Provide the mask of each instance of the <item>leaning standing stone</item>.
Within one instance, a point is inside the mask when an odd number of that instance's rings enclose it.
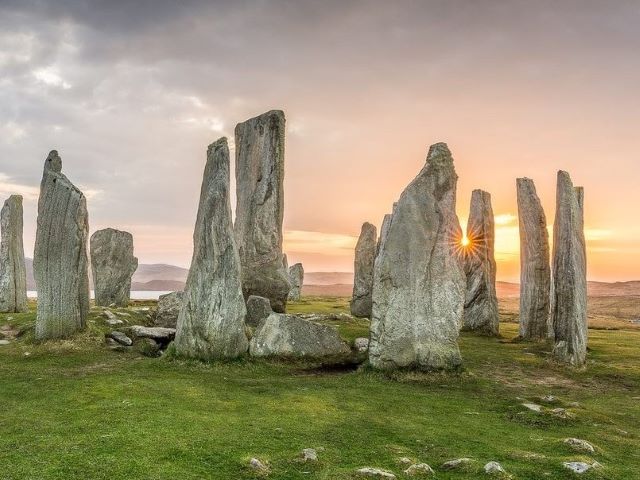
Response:
[[[474,190],[472,194],[469,219],[467,226],[467,237],[470,243],[464,248],[465,270],[467,281],[467,287],[465,301],[463,329],[490,336],[497,336],[499,332],[499,325],[498,306],[496,292],[496,266],[494,250],[495,226],[490,193],[480,190]]]
[[[555,340],[553,355],[559,361],[577,366],[584,364],[586,360],[588,332],[587,323],[587,300],[586,255],[583,216],[583,191],[581,187],[574,188],[568,172],[559,171],[558,176],[556,204],[556,215],[554,224],[552,309],[551,318]]]
[[[194,251],[184,293],[184,298],[177,325],[175,344],[177,353],[184,356],[204,359],[233,358],[245,353],[249,347],[245,331],[245,320],[246,310],[241,288],[240,261],[234,240],[229,192],[230,182],[229,152],[226,138],[221,138],[209,146],[194,234]]]
[[[402,193],[394,212],[375,264],[375,268],[369,360],[373,367],[383,369],[410,367],[426,370],[458,367],[462,363],[457,341],[462,321],[466,283],[461,260],[456,250],[462,232],[455,211],[457,177],[449,149],[443,142],[430,147],[425,167]]]
[[[284,148],[285,120],[283,111],[271,111],[237,125],[235,131],[236,157],[236,181],[237,199],[235,229],[235,235],[242,266],[242,285],[245,298],[254,295],[269,298],[274,312],[285,312],[288,294],[291,287],[288,272],[284,267],[282,247],[283,237],[282,227],[284,206],[283,182],[284,178]]]
[[[355,249],[354,270],[354,283],[352,299],[350,305],[350,310],[352,315],[357,317],[370,318],[372,309],[372,296],[374,268],[377,246],[377,230],[375,226],[366,221],[362,226],[360,235]]]
[[[22,197],[18,195],[12,195],[5,202],[0,214],[0,228],[1,232],[0,251],[0,313],[19,313],[28,311],[25,262],[23,242],[23,214]]]
[[[90,238],[91,263],[94,282],[95,302],[97,306],[109,306],[113,304],[118,307],[127,307],[130,301],[131,279],[138,266],[138,260],[133,254],[133,238],[130,233],[109,228],[97,231]]]
[[[290,267],[289,268],[289,276],[291,285],[291,289],[288,296],[288,300],[295,301],[299,301],[301,297],[301,293],[304,281],[304,269],[302,263],[297,263]]]
[[[521,267],[520,282],[520,314],[519,329],[520,337],[525,340],[543,340],[547,337],[549,329],[550,280],[549,241],[545,215],[533,181],[527,178],[518,178],[517,183],[517,195],[519,219],[520,247],[520,263]]]
[[[88,223],[88,216],[85,196],[62,173],[62,160],[54,149],[46,159],[40,190],[34,260],[34,272],[38,293],[36,331],[36,339],[41,340],[67,337],[85,326],[89,308],[89,288],[87,251]]]

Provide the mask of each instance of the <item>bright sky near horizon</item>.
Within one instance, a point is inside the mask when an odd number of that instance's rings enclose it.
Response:
[[[35,235],[37,194],[44,160],[51,148],[60,151],[64,173],[88,195],[91,232],[108,226],[132,231],[141,263],[190,264],[193,228],[207,145],[223,135],[233,139],[234,124],[273,108],[284,109],[287,119],[284,242],[291,263],[302,260],[307,271],[351,271],[355,241],[364,220],[379,225],[408,182],[421,170],[430,143],[446,141],[454,155],[458,176],[458,213],[464,225],[473,188],[490,191],[496,216],[496,250],[499,280],[519,279],[516,177],[534,178],[550,226],[554,220],[556,170],[569,170],[575,185],[585,186],[586,232],[590,280],[640,280],[640,226],[638,222],[640,153],[640,3],[636,1],[549,0],[423,1],[166,1],[0,0],[0,196],[25,195],[25,249],[30,257]]]

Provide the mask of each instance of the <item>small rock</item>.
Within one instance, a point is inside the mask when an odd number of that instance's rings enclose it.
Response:
[[[107,334],[108,338],[112,339],[121,345],[126,346],[130,346],[134,343],[133,342],[130,338],[123,333],[118,331],[113,331]]]
[[[564,462],[563,464],[565,468],[569,469],[575,473],[581,474],[586,472],[592,468],[596,467],[601,465],[600,464],[594,465],[596,464],[590,464],[583,462]]]
[[[357,470],[356,472],[359,476],[375,478],[390,479],[394,479],[398,478],[392,473],[384,470],[368,467],[364,467]]]
[[[9,345],[10,343],[10,341],[8,340],[3,340],[5,339],[1,340],[0,341],[0,345]]]
[[[143,338],[145,337],[139,339],[136,343],[136,347],[139,352],[143,355],[149,357],[156,357],[161,354],[161,350],[160,345],[150,338]]]
[[[254,470],[258,472],[265,473],[267,473],[269,470],[268,466],[266,465],[258,459],[256,458],[252,458],[249,463],[249,466]]]
[[[176,328],[152,327],[148,327],[137,325],[131,326],[131,332],[135,337],[140,338],[147,338],[152,339],[158,342],[167,343],[174,340],[176,332]]]
[[[525,403],[527,402],[521,404],[521,405],[534,412],[540,413],[542,411],[542,407],[540,405],[532,403]]]
[[[369,347],[369,338],[359,337],[354,340],[354,347],[355,347],[357,351],[362,353],[367,351]]]
[[[31,354],[31,352],[24,352],[23,356],[24,355],[26,357],[30,356]]]
[[[466,458],[461,458],[448,461],[443,464],[442,467],[445,470],[453,470],[469,464],[472,460],[469,458],[464,457]]]
[[[413,464],[413,462],[410,458],[406,457],[402,457],[398,459],[398,463],[402,465],[409,465]]]
[[[555,396],[551,395],[548,395],[541,397],[541,399],[543,402],[550,403],[554,403],[558,400],[557,399]]]
[[[491,461],[484,466],[484,469],[485,473],[490,474],[500,474],[505,473],[505,471],[501,465],[497,462],[493,461]]]
[[[317,453],[315,449],[314,449],[306,448],[308,449],[303,449],[302,454],[302,458],[304,462],[309,462],[307,461],[315,462],[318,460]]]
[[[552,415],[553,415],[557,417],[565,419],[572,418],[574,415],[570,412],[563,408],[556,408],[551,410]]]
[[[581,439],[573,438],[565,438],[564,443],[570,446],[573,450],[586,452],[591,453],[595,452],[593,445],[586,441]]]
[[[419,475],[421,476],[434,475],[435,473],[429,465],[425,463],[416,464],[412,465],[403,472],[409,476],[415,476]]]
[[[123,324],[123,321],[117,318],[117,316],[112,312],[108,310],[104,310],[103,313],[107,320],[106,319],[107,324],[112,325],[116,325]]]

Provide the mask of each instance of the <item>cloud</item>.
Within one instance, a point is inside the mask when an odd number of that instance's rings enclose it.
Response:
[[[37,201],[39,194],[39,187],[35,187],[26,185],[22,185],[14,181],[7,175],[0,172],[0,199],[3,199],[11,195],[17,194],[23,196],[25,200]]]
[[[47,67],[45,68],[41,68],[33,71],[33,75],[36,80],[46,85],[51,86],[58,87],[67,90],[73,86],[69,83],[60,76],[55,67]]]

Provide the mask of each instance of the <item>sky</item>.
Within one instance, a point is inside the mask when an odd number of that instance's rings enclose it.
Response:
[[[640,3],[636,1],[547,0],[337,1],[166,1],[0,0],[0,197],[18,193],[25,197],[25,251],[31,257],[35,235],[37,196],[44,161],[50,149],[57,149],[63,160],[63,171],[88,197],[91,232],[109,226],[131,231],[140,263],[166,263],[189,267],[192,237],[207,146],[221,136],[229,137],[232,154],[234,125],[270,109],[282,109],[287,117],[284,240],[290,263],[302,261],[307,271],[353,271],[353,248],[364,220],[380,226],[383,216],[422,167],[430,144],[446,141],[454,156],[458,180],[457,211],[464,226],[473,188],[490,191],[496,220],[496,253],[499,280],[519,279],[516,177],[534,178],[550,227],[554,217],[556,171],[569,170],[575,185],[585,186],[585,220],[590,280],[640,280],[640,226],[638,221],[640,157]]]

